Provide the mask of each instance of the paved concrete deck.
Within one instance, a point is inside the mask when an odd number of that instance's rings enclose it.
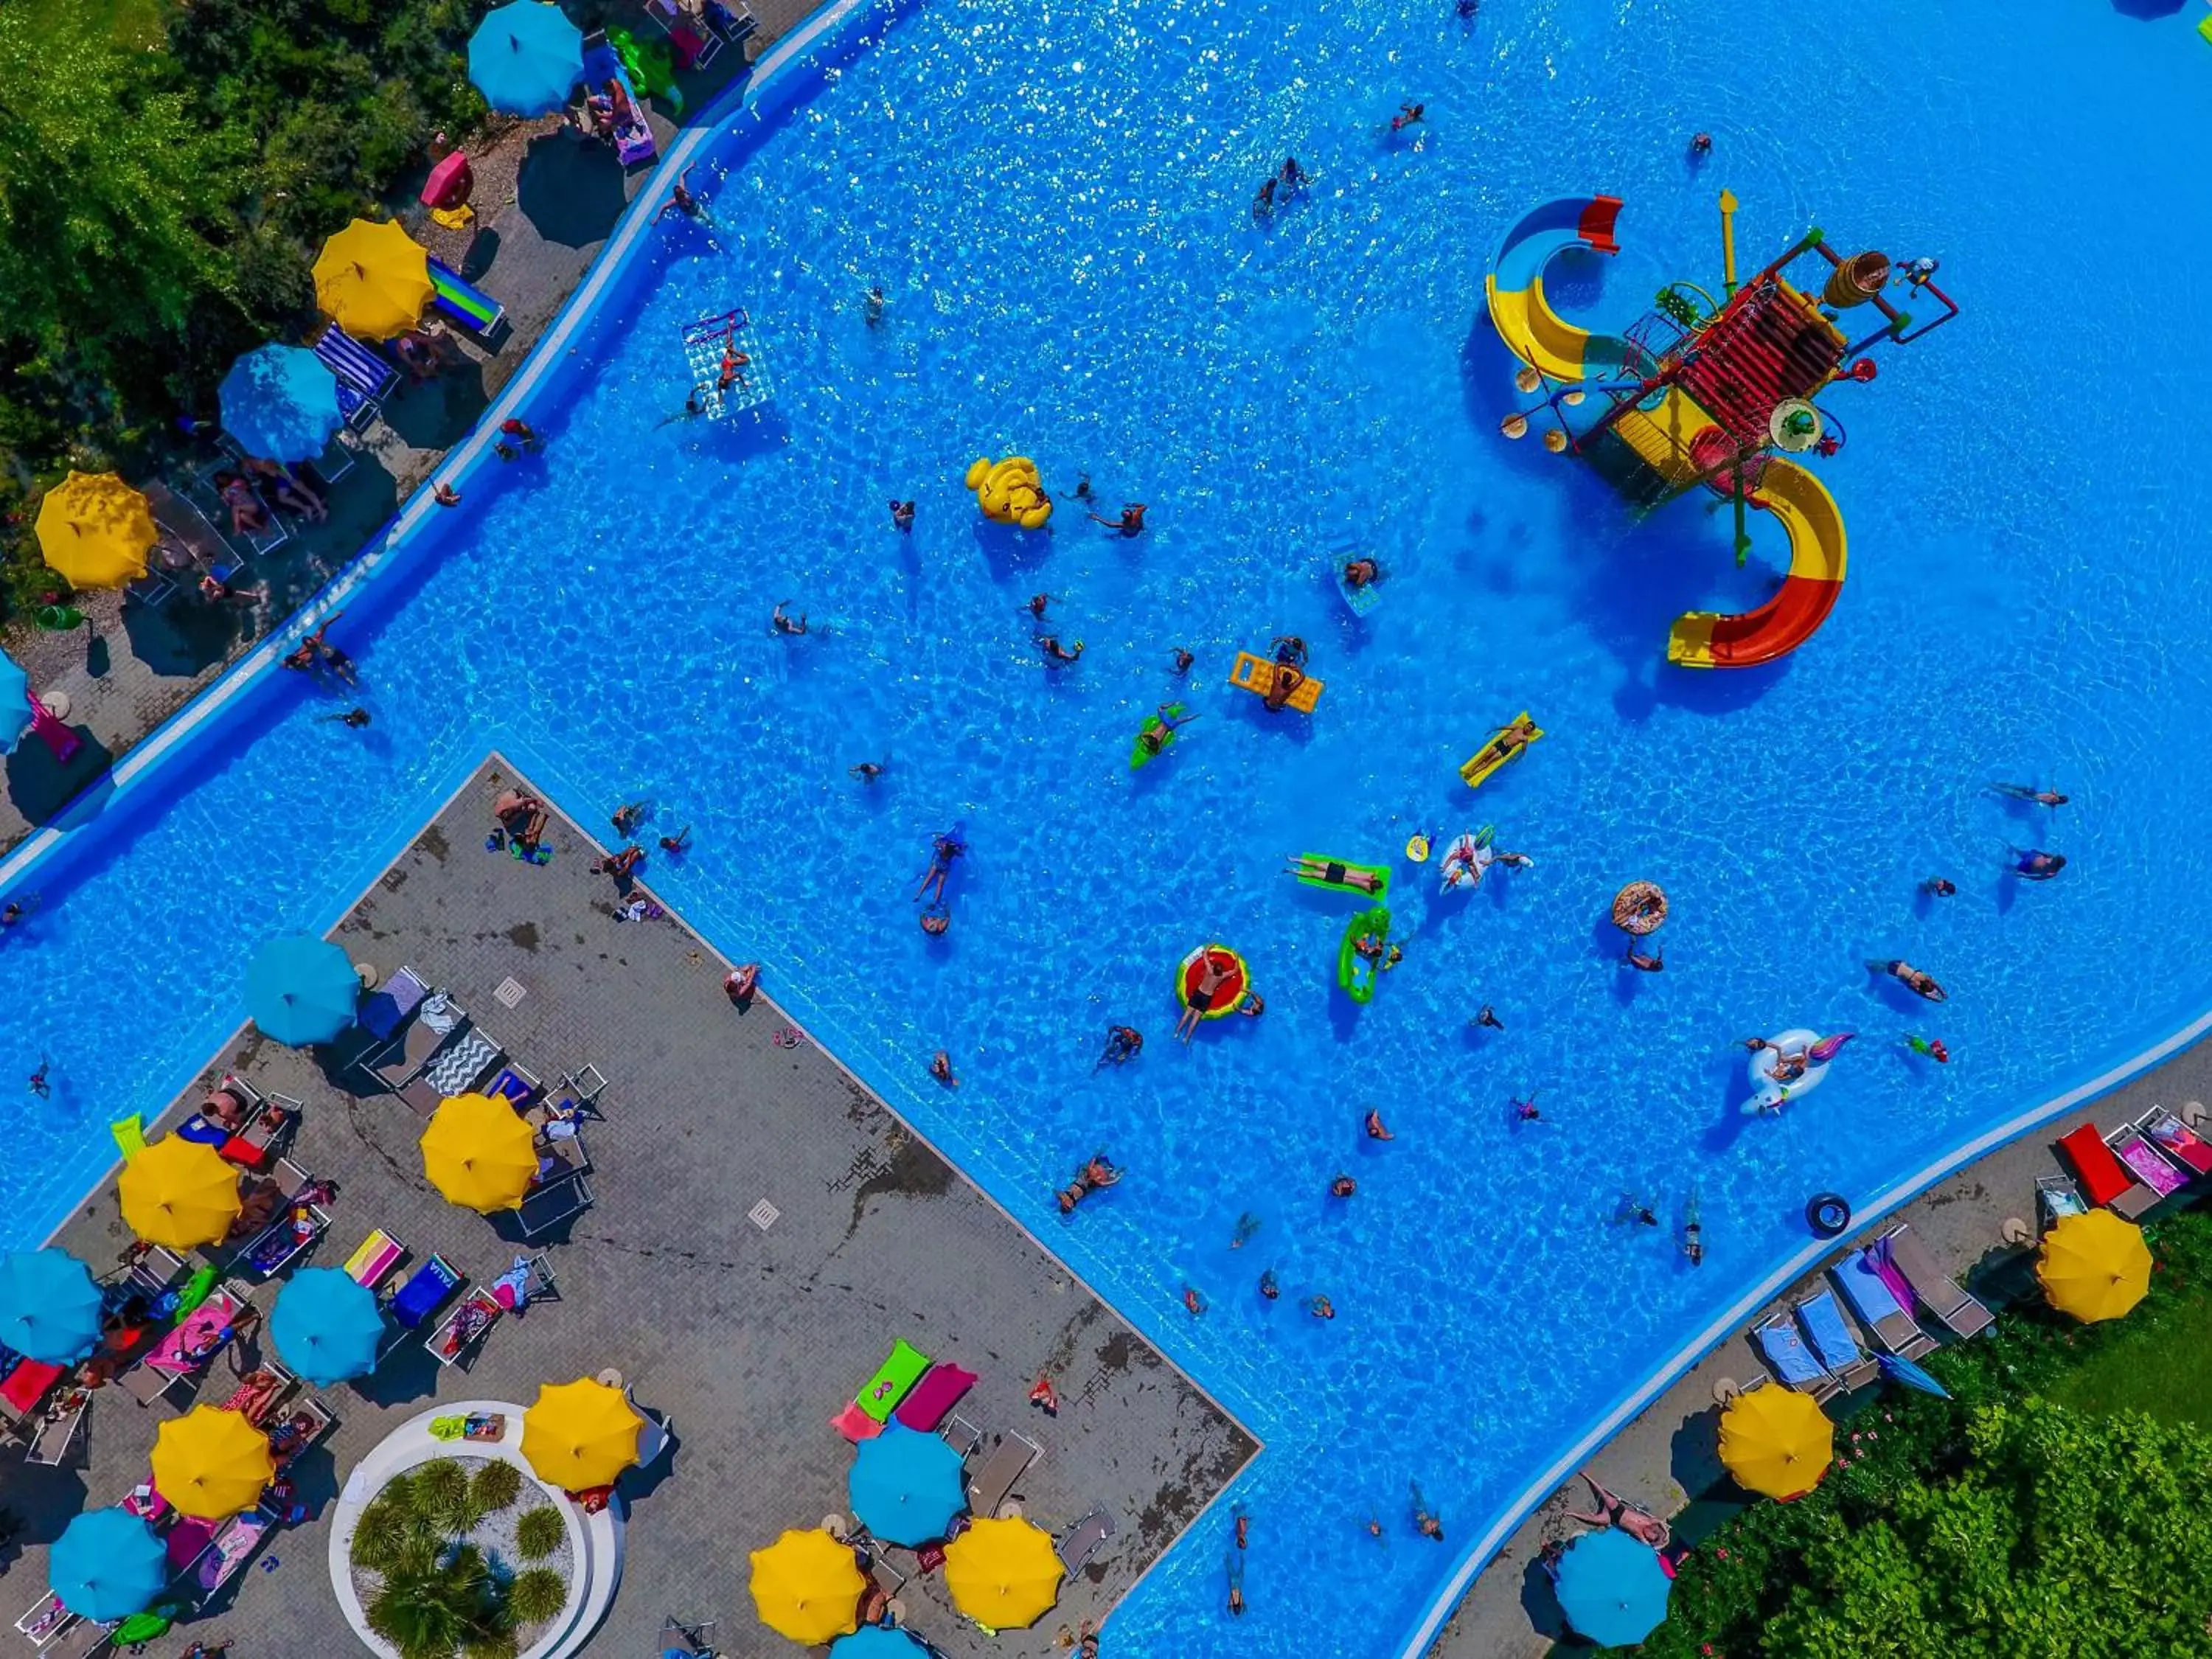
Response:
[[[2212,1099],[2212,1046],[2199,1045],[2100,1100],[1996,1151],[1919,1196],[1892,1218],[1838,1243],[1828,1262],[1906,1220],[1957,1279],[1993,1306],[2038,1292],[2029,1267],[2033,1251],[2004,1243],[2000,1231],[2008,1218],[2035,1224],[2034,1182],[2039,1176],[2066,1173],[2051,1148],[2055,1140],[2085,1121],[2108,1130],[2162,1103],[2177,1111],[2190,1100]],[[1718,1461],[1715,1384],[1724,1378],[1742,1381],[1768,1368],[1747,1335],[1724,1342],[1617,1436],[1587,1466],[1601,1484],[1674,1520],[1677,1537],[1694,1544],[1739,1507],[1741,1501]],[[1585,1529],[1565,1518],[1569,1509],[1589,1509],[1587,1491],[1579,1480],[1550,1496],[1477,1580],[1431,1653],[1437,1659],[1538,1659],[1569,1633],[1534,1556],[1546,1540],[1571,1538]],[[1800,1281],[1747,1325],[1747,1330],[1817,1288],[1814,1275]],[[1832,1417],[1865,1408],[1881,1391],[1873,1386],[1828,1403]],[[2152,1213],[2191,1202],[2191,1187]]]
[[[411,963],[540,1077],[592,1062],[608,1078],[604,1121],[586,1127],[596,1205],[546,1243],[561,1297],[495,1325],[465,1370],[442,1368],[413,1346],[358,1382],[324,1392],[342,1420],[302,1476],[316,1518],[274,1539],[275,1571],[245,1572],[210,1629],[231,1637],[235,1659],[356,1651],[324,1571],[326,1513],[347,1470],[388,1431],[434,1399],[533,1398],[538,1384],[618,1367],[644,1406],[673,1421],[673,1462],[626,1477],[630,1553],[620,1596],[594,1648],[611,1654],[647,1653],[664,1615],[720,1620],[726,1650],[739,1655],[784,1651],[753,1620],[745,1551],[843,1510],[849,1448],[827,1425],[900,1337],[982,1375],[959,1413],[987,1433],[1025,1433],[1043,1452],[1014,1490],[1027,1515],[1056,1534],[1101,1504],[1120,1529],[1037,1628],[990,1641],[954,1613],[933,1576],[902,1592],[909,1623],[951,1656],[1046,1653],[1060,1628],[1104,1613],[1254,1454],[1252,1439],[820,1049],[771,1043],[784,1018],[764,1000],[741,1014],[720,988],[726,967],[673,919],[617,922],[612,883],[587,871],[598,851],[571,824],[556,823],[552,863],[538,868],[483,850],[496,760],[431,823],[333,935],[384,974]],[[249,1037],[217,1065],[307,1103],[293,1158],[339,1183],[332,1231],[312,1259],[339,1265],[373,1226],[390,1229],[419,1260],[436,1249],[477,1282],[496,1276],[518,1254],[513,1226],[447,1206],[422,1179],[416,1145],[423,1121],[394,1095],[357,1096],[331,1076],[329,1060]],[[141,1478],[163,1406],[144,1410],[112,1388],[96,1395],[79,1455],[65,1468],[11,1470],[5,1502],[26,1520],[24,1549],[6,1563],[7,1595],[27,1607],[46,1584],[46,1546],[82,1508],[116,1501]],[[97,1194],[57,1240],[104,1270],[129,1242],[109,1188]],[[1064,1403],[1054,1419],[1026,1403],[1037,1372],[1050,1371]],[[207,1392],[219,1403],[235,1367],[221,1358]],[[746,1218],[763,1199],[779,1212],[765,1231]],[[524,994],[510,1010],[495,994],[511,978]]]
[[[468,136],[479,223],[467,233],[441,230],[414,198],[420,174],[397,193],[392,210],[413,236],[505,305],[509,323],[489,348],[447,331],[457,361],[435,380],[413,386],[405,378],[364,439],[361,459],[330,490],[326,523],[289,520],[290,541],[253,560],[234,586],[267,591],[255,605],[207,601],[189,590],[160,608],[125,603],[118,592],[88,592],[76,597],[91,629],[53,635],[18,618],[0,640],[42,696],[64,693],[82,748],[67,766],[58,766],[42,744],[21,744],[0,763],[0,852],[49,820],[116,761],[322,587],[355,555],[474,424],[584,278],[629,199],[666,186],[653,164],[623,170],[610,150],[563,131],[556,116],[529,120],[493,116],[483,132]],[[680,76],[687,113],[707,109],[750,61],[814,9],[812,0],[756,0],[759,28],[741,51],[724,51],[708,69]],[[165,525],[212,551],[221,545],[191,514],[165,514]],[[646,38],[656,33],[640,5],[624,5],[617,18]],[[654,106],[647,112],[664,147],[677,126]],[[221,456],[210,446],[201,459],[212,466]]]

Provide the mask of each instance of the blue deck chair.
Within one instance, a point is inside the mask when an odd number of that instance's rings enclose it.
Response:
[[[1754,1328],[1757,1342],[1777,1376],[1790,1387],[1813,1398],[1818,1403],[1838,1393],[1838,1383],[1810,1354],[1790,1319],[1784,1315]]]
[[[1852,1253],[1831,1271],[1833,1282],[1860,1321],[1888,1352],[1906,1358],[1915,1358],[1932,1350],[1936,1345],[1918,1326],[1911,1315],[1897,1299],[1868,1260],[1864,1250]]]
[[[380,404],[398,383],[398,373],[390,362],[372,348],[349,337],[334,324],[326,329],[313,347],[316,356],[331,369],[338,382],[340,408],[349,427],[358,429],[372,422],[380,413]]]
[[[464,1283],[463,1275],[441,1255],[433,1253],[400,1286],[385,1309],[386,1326],[378,1350],[379,1361],[427,1324]]]
[[[1845,1391],[1854,1390],[1874,1378],[1879,1371],[1879,1364],[1863,1351],[1832,1291],[1824,1289],[1797,1305],[1797,1316],[1820,1364]]]

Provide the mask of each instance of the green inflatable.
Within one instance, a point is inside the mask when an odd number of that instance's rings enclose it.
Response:
[[[1174,744],[1177,734],[1176,729],[1166,725],[1166,720],[1179,718],[1184,713],[1184,705],[1178,702],[1169,705],[1164,711],[1165,719],[1159,714],[1147,716],[1133,741],[1128,765],[1132,771],[1139,769]]]
[[[1340,987],[1352,1001],[1362,1006],[1371,1000],[1381,965],[1381,948],[1388,943],[1392,914],[1386,906],[1378,906],[1355,915],[1349,921],[1340,943],[1338,971]],[[1378,949],[1374,956],[1363,957],[1357,948],[1361,939],[1371,937]]]
[[[627,29],[618,27],[608,31],[608,40],[621,62],[625,73],[641,98],[662,100],[674,113],[682,113],[684,97],[676,82],[672,53],[665,40],[641,40]]]

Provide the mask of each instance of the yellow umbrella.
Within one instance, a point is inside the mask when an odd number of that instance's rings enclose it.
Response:
[[[46,563],[77,587],[119,587],[146,574],[149,554],[159,538],[146,497],[112,473],[89,475],[72,471],[63,483],[46,495],[35,526]]]
[[[395,222],[375,222],[356,219],[326,241],[313,270],[319,307],[347,332],[363,338],[382,340],[404,333],[415,326],[435,292],[427,270],[427,253]]]
[[[151,1456],[152,1480],[158,1491],[184,1515],[207,1521],[222,1520],[255,1504],[275,1474],[275,1461],[266,1436],[238,1411],[199,1404],[187,1416],[161,1423]]]
[[[622,1472],[636,1462],[639,1437],[645,1422],[621,1389],[595,1380],[581,1379],[569,1384],[541,1385],[537,1401],[524,1414],[521,1451],[540,1478],[570,1492],[611,1485]]]
[[[2147,1292],[2153,1260],[2139,1227],[2105,1209],[2063,1217],[2044,1238],[2036,1270],[2051,1306],[2086,1323],[2119,1317],[2133,1309]]]
[[[1064,1570],[1049,1536],[1026,1519],[984,1519],[976,1521],[945,1548],[945,1583],[960,1611],[992,1630],[1027,1626],[1055,1605]]]
[[[242,1208],[237,1171],[206,1144],[171,1136],[152,1144],[127,1162],[117,1182],[122,1217],[139,1238],[180,1251],[222,1242]]]
[[[1809,1397],[1770,1383],[1738,1395],[1723,1413],[1719,1432],[1720,1459],[1740,1486],[1784,1500],[1809,1492],[1824,1476],[1833,1457],[1832,1424]]]
[[[533,1133],[508,1101],[470,1094],[443,1100],[423,1132],[420,1144],[426,1177],[453,1203],[488,1214],[515,1207],[526,1193],[539,1167]]]
[[[851,1548],[817,1529],[807,1531],[786,1530],[772,1547],[751,1552],[750,1588],[759,1618],[772,1629],[804,1646],[819,1645],[858,1629],[858,1602],[866,1585]]]

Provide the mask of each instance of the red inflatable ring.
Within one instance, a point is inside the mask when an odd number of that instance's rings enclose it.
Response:
[[[1203,1019],[1219,1018],[1234,1012],[1249,989],[1249,973],[1243,957],[1225,945],[1212,942],[1193,951],[1180,963],[1176,977],[1176,998],[1184,1008],[1199,1007]],[[1200,989],[1208,965],[1216,972],[1225,975],[1208,999],[1200,1001]]]

